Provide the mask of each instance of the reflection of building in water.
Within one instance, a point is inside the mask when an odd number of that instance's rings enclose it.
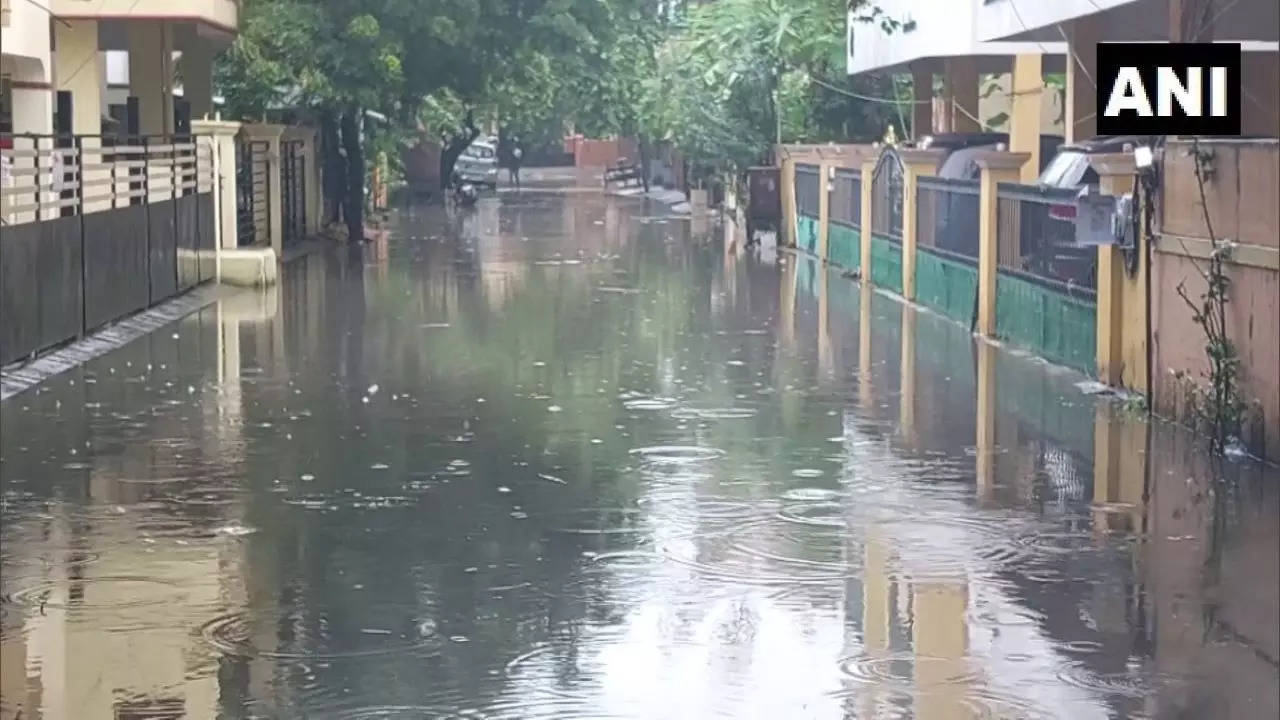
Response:
[[[137,526],[128,518],[95,523],[95,536],[81,539],[89,553],[102,553],[94,562],[81,566],[70,564],[65,548],[75,522],[59,511],[47,523],[43,541],[33,533],[18,540],[34,556],[53,560],[43,577],[26,579],[22,584],[40,588],[26,604],[13,606],[6,614],[0,675],[5,720],[119,720],[123,718],[215,719],[220,686],[213,652],[192,630],[193,625],[209,618],[190,616],[192,607],[216,614],[223,596],[220,579],[235,562],[234,540],[221,537],[199,544],[141,543]]]

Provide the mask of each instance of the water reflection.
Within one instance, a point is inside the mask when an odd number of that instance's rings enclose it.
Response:
[[[786,717],[791,718],[1274,717],[1278,714],[1277,471],[1243,463],[1209,468],[1186,436],[1079,395],[1073,375],[978,342],[962,327],[836,276],[811,259],[781,256],[777,267],[693,238],[686,223],[643,201],[532,191],[485,200],[471,213],[412,207],[374,246],[313,256],[288,267],[279,292],[236,296],[2,405],[0,718]]]

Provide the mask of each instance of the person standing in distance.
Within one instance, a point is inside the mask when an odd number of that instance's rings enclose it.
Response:
[[[520,186],[520,179],[519,175],[523,152],[520,146],[520,142],[518,137],[513,137],[509,169],[509,178],[519,190]]]

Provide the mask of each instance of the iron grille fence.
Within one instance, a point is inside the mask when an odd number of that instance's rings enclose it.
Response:
[[[1097,248],[1075,244],[1076,191],[1072,189],[1045,188],[1014,183],[999,183],[998,188],[997,262],[1001,269],[1076,297],[1095,298]]]
[[[212,145],[187,136],[105,138],[99,135],[5,135],[0,146],[0,289],[0,365],[19,360],[159,302],[214,275],[214,222]]]
[[[304,151],[306,144],[302,141],[286,141],[281,144],[282,231],[284,242],[291,243],[303,239],[305,235],[306,197],[306,161]]]
[[[237,193],[237,243],[242,246],[252,245],[260,239],[269,239],[269,209],[265,203],[257,203],[256,198],[269,198],[271,182],[268,162],[269,142],[243,140],[238,144],[236,153]]]
[[[815,218],[819,216],[820,183],[819,170],[816,166],[800,164],[796,166],[795,181],[796,205],[798,214],[804,215]]]
[[[853,228],[859,228],[861,223],[861,178],[859,172],[852,170],[837,169],[830,198],[830,218],[832,222],[840,223]]]
[[[916,214],[918,246],[929,248],[971,264],[976,264],[979,252],[979,188],[978,181],[952,179],[933,177],[920,177],[917,182]]]
[[[899,243],[902,236],[903,196],[903,167],[897,154],[890,149],[882,154],[877,164],[872,181],[872,193],[873,233]]]

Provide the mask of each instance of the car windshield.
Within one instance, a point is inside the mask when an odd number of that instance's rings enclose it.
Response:
[[[1087,154],[1073,151],[1066,151],[1057,155],[1044,170],[1041,174],[1038,183],[1042,185],[1063,188],[1077,187],[1081,183],[1089,166]]]
[[[490,159],[494,157],[494,152],[492,148],[480,145],[471,145],[462,153],[467,157],[483,159]]]

